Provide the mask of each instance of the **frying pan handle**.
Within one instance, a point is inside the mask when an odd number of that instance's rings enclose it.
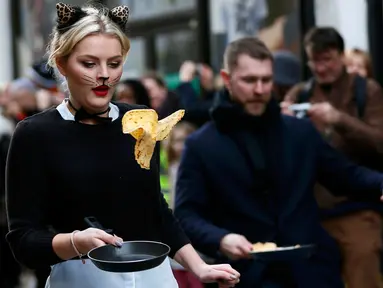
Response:
[[[95,217],[91,216],[84,218],[85,223],[91,228],[96,228],[105,231],[106,233],[113,234],[113,230],[111,229],[107,229],[102,226]]]

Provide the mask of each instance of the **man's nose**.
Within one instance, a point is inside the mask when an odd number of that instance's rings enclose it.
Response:
[[[254,88],[254,92],[257,94],[263,94],[264,88],[264,83],[260,80],[258,80],[255,84]]]
[[[314,68],[314,71],[318,73],[322,73],[326,71],[326,66],[322,64],[316,64]]]

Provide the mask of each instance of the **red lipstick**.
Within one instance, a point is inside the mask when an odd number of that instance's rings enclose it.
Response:
[[[96,95],[97,96],[101,97],[105,97],[107,95],[109,91],[109,87],[105,85],[102,85],[92,89],[93,91]]]

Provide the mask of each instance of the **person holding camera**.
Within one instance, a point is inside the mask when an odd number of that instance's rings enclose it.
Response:
[[[302,103],[307,106],[305,113],[331,146],[342,152],[350,159],[357,163],[378,171],[383,171],[383,96],[382,89],[376,81],[346,72],[344,51],[345,47],[343,38],[334,28],[326,27],[314,28],[306,34],[304,44],[309,61],[308,64],[314,76],[307,82],[298,84],[289,91],[282,104],[282,108],[286,114],[293,114],[289,109],[293,103]],[[341,191],[330,191],[317,183],[315,191],[316,198],[321,209],[322,221],[323,226],[332,237],[336,239],[341,248],[343,260],[343,275],[348,287],[357,288],[383,287],[380,270],[382,242],[382,205],[363,201],[357,197],[335,196]]]

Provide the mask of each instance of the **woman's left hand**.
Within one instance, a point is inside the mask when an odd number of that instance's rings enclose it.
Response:
[[[220,288],[234,287],[239,281],[240,274],[229,265],[228,264],[214,265],[202,264],[199,268],[196,274],[200,281],[204,283],[209,283],[218,282]]]

